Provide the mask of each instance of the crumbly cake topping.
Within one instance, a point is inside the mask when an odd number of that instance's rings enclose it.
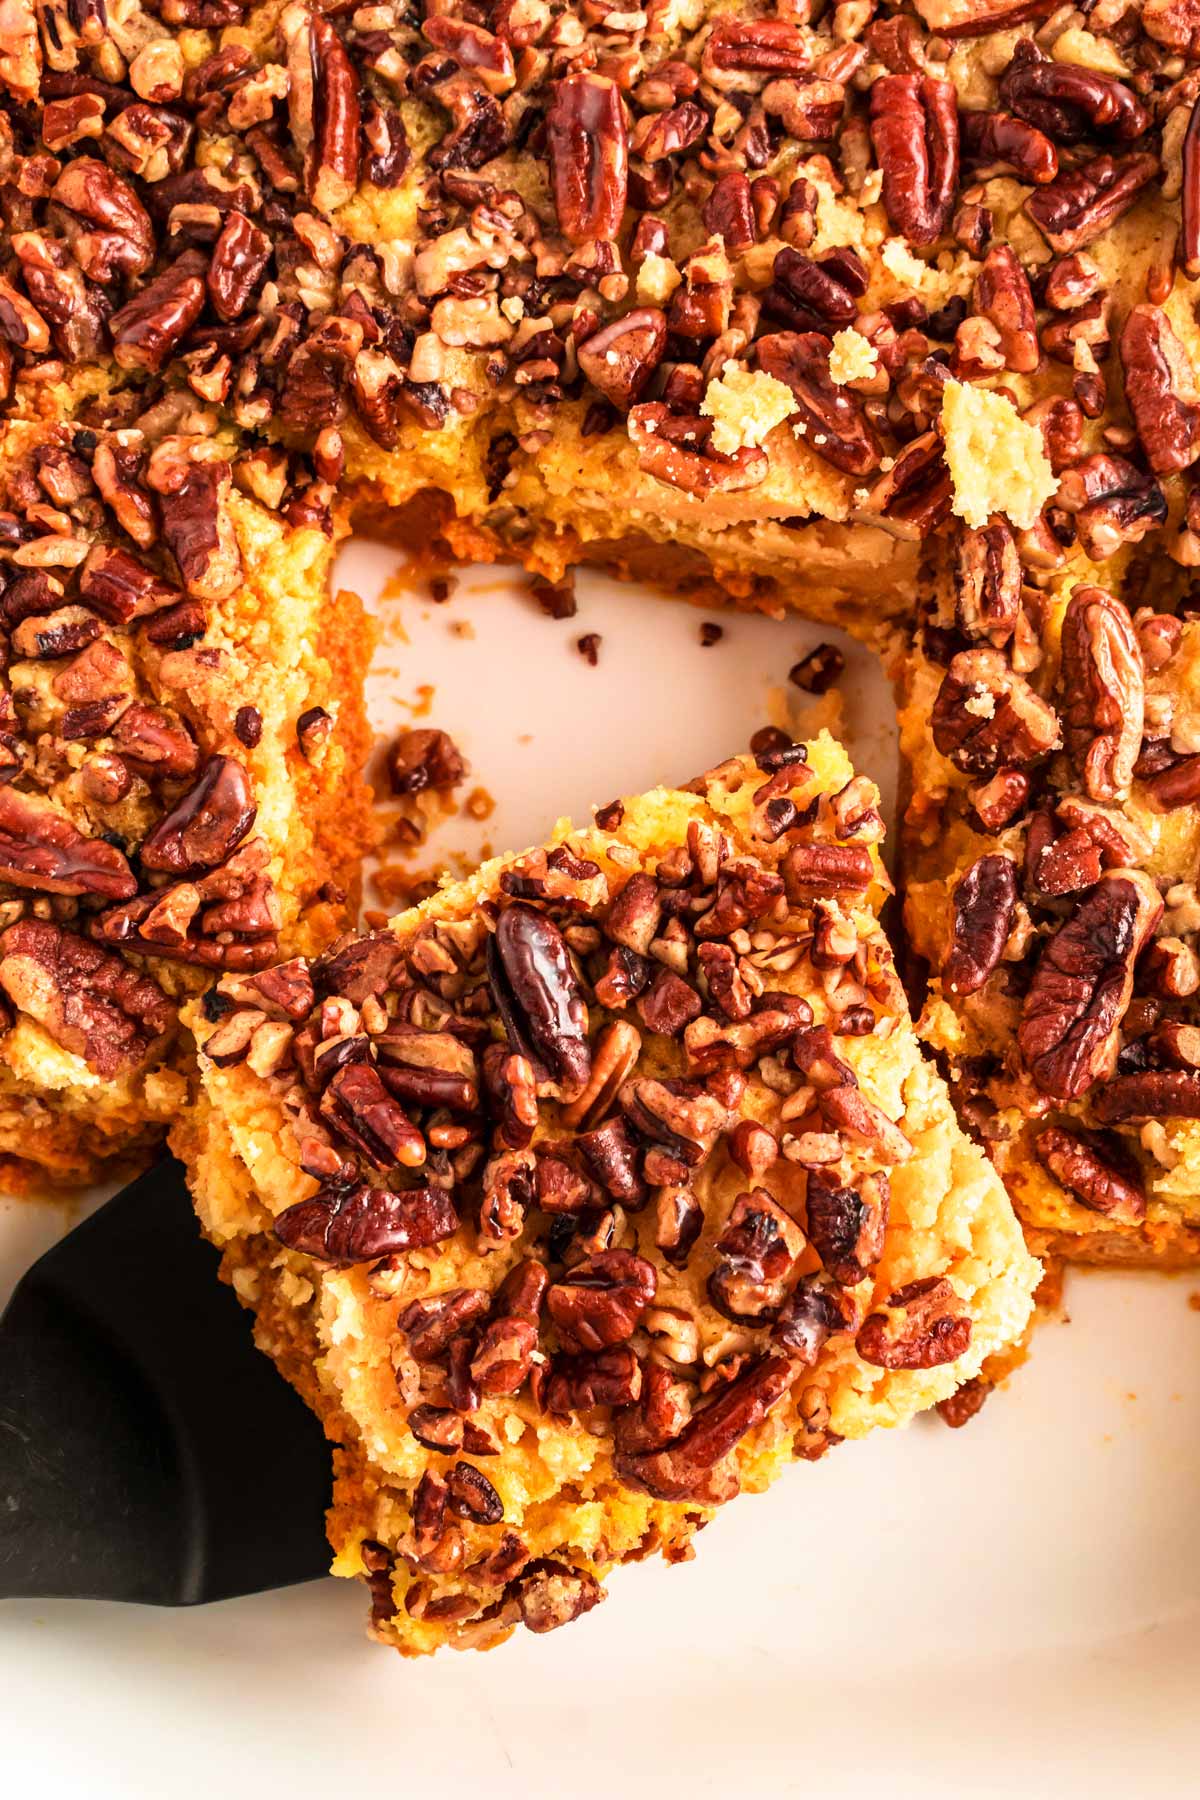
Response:
[[[766,1480],[756,1459],[818,1458],[845,1428],[836,1391],[866,1396],[892,1382],[891,1419],[949,1393],[953,1378],[920,1400],[903,1385],[956,1364],[1020,1329],[1035,1273],[979,1152],[939,1196],[957,1152],[948,1104],[920,1111],[913,1086],[923,1075],[889,948],[871,908],[884,891],[877,790],[829,753],[787,743],[719,767],[687,792],[602,808],[595,829],[484,870],[473,888],[448,890],[385,931],[343,939],[318,959],[221,979],[207,1001],[201,1053],[218,1091],[245,1067],[254,1079],[229,1108],[260,1120],[271,1095],[306,1180],[257,1185],[257,1226],[329,1337],[323,1375],[354,1422],[346,1454],[368,1458],[377,1490],[364,1551],[382,1636],[428,1649],[422,1626],[483,1643],[521,1622],[543,1631],[592,1607],[607,1563],[665,1542],[678,1554],[705,1511]],[[995,1247],[985,1238],[964,1249],[995,1209],[1011,1293],[999,1319],[978,1298]],[[917,1233],[908,1167],[938,1224]],[[610,1533],[588,1538],[595,1503],[612,1513]],[[578,1465],[568,1496],[556,1492],[573,1457]]]

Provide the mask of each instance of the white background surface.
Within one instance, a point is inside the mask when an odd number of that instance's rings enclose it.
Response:
[[[701,1537],[696,1561],[672,1570],[652,1562],[616,1574],[607,1604],[569,1630],[540,1639],[522,1632],[495,1654],[405,1663],[362,1638],[365,1598],[355,1584],[329,1582],[186,1613],[64,1602],[0,1604],[0,1796],[99,1800],[378,1795],[463,1800],[516,1796],[764,1795],[767,1791],[904,1800],[986,1795],[1118,1797],[1197,1794],[1200,1660],[1200,1313],[1188,1306],[1191,1280],[1090,1274],[1068,1282],[1069,1322],[1044,1328],[1028,1366],[959,1434],[927,1419],[796,1468],[765,1497],[740,1500]],[[372,683],[373,717],[394,730],[423,680],[437,688],[427,722],[449,729],[499,804],[487,824],[451,820],[437,848],[512,848],[536,840],[556,816],[662,780],[684,779],[745,743],[796,656],[829,633],[802,624],[723,616],[724,641],[699,648],[700,612],[585,579],[576,620],[548,621],[503,573],[476,570],[441,608],[410,595],[392,603]],[[894,742],[884,685],[867,656],[854,654],[845,684],[850,745],[871,774],[886,775]],[[65,1225],[66,1211],[0,1201],[0,1290]],[[341,557],[339,580],[370,598],[392,571],[393,554],[356,544]],[[573,640],[592,629],[603,635],[598,669],[583,664]],[[272,1506],[270,1470],[263,1469],[262,1506]]]

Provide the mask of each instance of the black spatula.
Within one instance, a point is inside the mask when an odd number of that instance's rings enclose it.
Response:
[[[216,1253],[200,1238],[179,1163],[163,1161],[80,1225],[28,1270],[0,1321],[0,1597],[74,1597],[189,1605],[287,1585],[326,1573],[330,1559],[322,1524],[330,1489],[330,1450],[314,1417],[253,1345],[249,1317],[218,1278]]]

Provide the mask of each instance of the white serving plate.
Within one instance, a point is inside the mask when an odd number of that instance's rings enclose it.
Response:
[[[439,1800],[602,1796],[791,1793],[954,1800],[967,1795],[1116,1797],[1197,1793],[1196,1698],[1200,1673],[1200,1313],[1187,1304],[1197,1279],[1091,1274],[1068,1283],[1069,1322],[1044,1328],[1028,1366],[959,1434],[930,1419],[796,1468],[765,1497],[739,1501],[702,1536],[696,1561],[672,1570],[654,1562],[615,1575],[608,1604],[575,1627],[541,1639],[522,1632],[495,1654],[406,1663],[364,1641],[362,1591],[333,1580],[186,1613],[59,1601],[0,1607],[0,1795],[89,1800],[436,1795]],[[584,577],[575,620],[548,621],[506,571],[474,570],[443,607],[413,595],[390,602],[369,696],[381,733],[396,729],[425,681],[436,688],[427,720],[451,731],[498,804],[483,826],[460,815],[420,857],[536,842],[556,817],[663,780],[683,780],[746,743],[797,655],[832,633],[801,623],[722,615],[723,641],[700,648],[702,612]],[[885,783],[895,758],[890,702],[873,658],[850,647],[845,732],[860,765]],[[69,1210],[0,1200],[0,1293],[69,1222]],[[371,599],[394,571],[394,553],[356,542],[342,554],[338,579]],[[587,630],[602,633],[599,668],[588,668],[573,643]]]

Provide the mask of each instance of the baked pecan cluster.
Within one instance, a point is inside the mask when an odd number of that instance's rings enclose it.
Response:
[[[206,1002],[212,1025],[201,1054],[222,1069],[244,1063],[278,1094],[314,1190],[271,1222],[281,1245],[331,1273],[366,1265],[367,1290],[390,1305],[387,1328],[409,1431],[435,1456],[411,1495],[412,1531],[400,1550],[416,1578],[405,1603],[420,1618],[527,1617],[527,1557],[486,1468],[507,1450],[504,1403],[523,1397],[550,1420],[581,1422],[608,1449],[616,1481],[656,1499],[714,1506],[739,1491],[736,1446],[790,1396],[793,1453],[813,1458],[834,1441],[817,1373],[831,1338],[877,1369],[927,1369],[961,1357],[972,1325],[952,1284],[941,1276],[875,1292],[889,1220],[889,1172],[913,1154],[903,1130],[862,1087],[845,1051],[864,1033],[886,1038],[904,1011],[886,943],[870,915],[852,908],[873,877],[868,847],[882,831],[869,783],[820,793],[797,743],[724,765],[697,786],[754,785],[749,835],[767,854],[738,850],[714,813],[693,816],[685,838],[645,858],[620,837],[621,806],[604,809],[605,832],[518,858],[500,874],[495,894],[462,918],[431,902],[421,922],[340,941],[318,960],[222,977]],[[490,1266],[495,1279],[457,1284],[445,1269]],[[467,1589],[434,1593],[429,1582],[462,1571]],[[430,1282],[424,1251],[447,1255]],[[563,1572],[572,1617],[582,1591]]]

